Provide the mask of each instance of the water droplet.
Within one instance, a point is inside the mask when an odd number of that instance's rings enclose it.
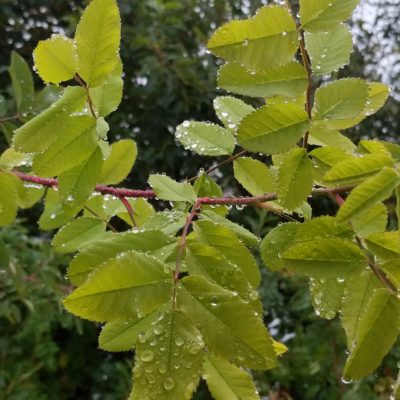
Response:
[[[186,120],[187,121],[184,121],[182,125],[187,128],[188,127],[190,126],[190,121]]]
[[[161,365],[158,369],[159,373],[161,374],[165,374],[167,371],[167,367],[165,365]]]
[[[183,345],[184,343],[184,339],[181,337],[177,337],[175,340],[175,344],[179,347]]]
[[[144,362],[149,362],[153,360],[154,358],[154,352],[150,350],[146,350],[140,355],[140,359]]]
[[[212,307],[214,307],[218,306],[219,302],[217,298],[215,297],[212,298],[210,303]]]
[[[170,377],[169,377],[165,379],[163,383],[163,386],[165,390],[170,391],[174,389],[175,385],[176,385],[174,380]]]
[[[352,383],[352,382],[351,378],[350,380],[346,380],[343,376],[341,379],[341,381],[342,383],[347,385],[348,384]]]

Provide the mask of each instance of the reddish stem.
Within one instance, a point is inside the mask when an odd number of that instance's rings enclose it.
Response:
[[[133,226],[137,228],[138,226],[136,222],[134,217],[134,213],[135,213],[133,208],[129,202],[125,197],[119,197],[119,199],[125,207],[127,211],[132,222]]]

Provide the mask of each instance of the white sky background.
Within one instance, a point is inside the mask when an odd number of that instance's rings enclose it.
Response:
[[[355,11],[353,18],[354,21],[363,20],[363,28],[367,31],[372,34],[371,40],[368,44],[368,48],[377,49],[372,54],[371,60],[367,60],[367,65],[366,70],[371,76],[381,80],[392,88],[392,96],[400,101],[400,82],[395,81],[400,77],[400,57],[399,40],[393,37],[385,37],[383,30],[389,24],[388,19],[390,15],[399,15],[400,0],[392,0],[391,4],[385,6],[385,14],[379,18],[380,7],[384,3],[381,1],[361,0],[360,4]],[[363,48],[365,45],[356,40],[355,44],[364,55]],[[394,22],[399,25],[395,26],[393,32],[400,32],[400,20]],[[354,33],[358,36],[358,27],[356,24],[353,29]],[[388,18],[385,18],[386,14]]]

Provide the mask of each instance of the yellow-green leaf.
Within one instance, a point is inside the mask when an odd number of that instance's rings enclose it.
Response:
[[[36,68],[38,73],[45,83],[55,83],[55,84],[72,79],[76,74],[78,67],[78,58],[74,41],[62,35],[53,35],[51,38],[44,41],[40,41],[33,53]]]

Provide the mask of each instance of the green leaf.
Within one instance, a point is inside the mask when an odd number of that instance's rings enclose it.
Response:
[[[77,27],[75,38],[79,60],[78,72],[88,86],[95,87],[103,83],[118,64],[119,60],[119,51],[121,31],[121,24],[118,6],[116,0],[93,0],[85,10]]]
[[[258,400],[260,399],[251,377],[247,372],[233,365],[227,361],[210,354],[206,356],[205,360],[203,377],[206,381],[209,389],[212,395],[215,400],[239,400],[243,399],[250,400]]]
[[[342,161],[333,166],[333,168],[325,174],[324,181],[330,184],[343,185],[357,183],[361,182],[382,170],[385,167],[391,167],[395,164],[392,158],[384,154],[371,154],[361,157],[356,157]]]
[[[322,165],[329,167],[332,167],[338,163],[344,160],[353,158],[353,156],[347,152],[339,148],[335,147],[327,146],[329,147],[324,147],[313,150],[310,154]]]
[[[223,256],[221,252],[212,247],[194,240],[188,242],[188,247],[186,255],[186,261],[187,269],[190,275],[200,275],[228,290],[232,291],[238,295],[244,300],[252,305],[258,313],[262,313],[262,306],[257,291],[254,290],[245,277],[238,266],[231,263]]]
[[[395,189],[396,203],[396,210],[395,208],[396,213],[398,228],[399,230],[400,228],[400,187],[398,187]]]
[[[219,70],[218,79],[218,86],[228,91],[242,95],[253,97],[261,97],[268,98],[277,96],[281,96],[289,98],[297,98],[306,92],[308,81],[307,74],[305,68],[298,62],[293,61],[288,64],[273,68],[267,69],[254,73],[249,71],[244,67],[235,63],[227,63]]]
[[[197,195],[197,197],[223,197],[223,192],[220,186],[209,176],[205,173],[201,173],[196,180],[194,184],[194,188]],[[223,205],[219,206],[209,205],[205,204],[201,206],[202,211],[211,210],[220,215],[225,216],[229,210]]]
[[[131,198],[127,200],[131,206],[134,212],[134,217],[135,223],[137,227],[141,227],[155,215],[155,211],[151,204],[146,200],[142,198],[135,199]],[[132,226],[134,225],[129,214],[124,206],[124,211],[117,214],[118,218],[124,220],[127,224]]]
[[[17,194],[18,196],[18,206],[23,209],[27,209],[31,208],[43,198],[45,193],[45,188],[39,185],[27,183],[25,183],[18,186]]]
[[[50,145],[44,152],[35,154],[32,165],[32,169],[36,174],[47,177],[56,176],[86,161],[93,153],[97,149],[96,128],[96,120],[88,116],[73,116],[66,117],[61,121],[62,125],[58,128],[57,141],[53,141]]]
[[[378,259],[385,260],[400,260],[400,231],[390,231],[388,232],[382,232],[373,234],[365,238],[365,241],[368,247],[374,254]]]
[[[12,51],[11,56],[11,63],[9,69],[9,73],[11,77],[13,89],[14,94],[18,111],[22,113],[28,112],[31,106],[34,99],[34,88],[33,77],[28,64],[16,51]]]
[[[164,200],[174,201],[178,201],[194,203],[196,200],[196,194],[192,186],[188,183],[179,183],[175,181],[167,176],[158,174],[153,174],[155,175],[150,175],[149,183],[155,192],[158,197]]]
[[[317,89],[315,97],[315,105],[313,111],[313,124],[318,126],[318,122],[322,122],[323,126],[332,129],[343,129],[348,128],[354,125],[353,119],[360,115],[364,109],[368,99],[368,92],[369,88],[367,83],[361,79],[353,78],[345,78],[328,84]]]
[[[207,347],[212,353],[230,360],[236,364],[250,368],[263,370],[275,367],[277,363],[276,357],[272,341],[261,319],[255,315],[252,307],[241,300],[239,296],[216,285],[199,276],[192,276],[183,278],[178,294],[179,307],[190,315],[203,336]]]
[[[346,332],[347,340],[347,346],[350,351],[354,346],[356,337],[359,331],[359,324],[368,302],[378,288],[382,288],[381,284],[371,270],[369,269],[363,271],[359,274],[354,275],[348,282],[342,304],[341,317],[341,323]]]
[[[309,125],[307,114],[302,107],[292,103],[279,103],[262,107],[247,116],[241,121],[238,132],[238,142],[246,149],[255,152],[261,152],[267,154],[277,154],[288,150],[295,145],[298,140],[303,136],[308,129]]]
[[[372,207],[377,203],[387,199],[392,195],[393,191],[400,183],[400,176],[392,169],[384,167],[378,174],[369,178],[356,187],[349,195],[337,214],[338,219],[341,221],[345,221],[353,218]]]
[[[318,278],[339,277],[347,277],[359,269],[367,267],[367,259],[360,249],[351,241],[339,238],[331,237],[333,238],[318,238],[308,242],[303,242],[295,245],[284,252],[283,257],[284,266],[292,271]]]
[[[33,53],[36,70],[45,83],[51,83],[58,84],[61,82],[71,80],[75,75],[78,68],[78,58],[75,44],[73,40],[61,35],[54,35],[49,39],[39,42]]]
[[[36,94],[35,101],[33,105],[33,112],[36,116],[41,113],[47,109],[52,106],[52,104],[58,101],[63,92],[64,88],[60,86],[50,84],[47,85],[40,91]]]
[[[235,139],[230,130],[221,127],[215,124],[202,122],[185,121],[176,128],[175,137],[186,149],[200,155],[212,156],[229,155],[233,152],[235,145]]]
[[[354,234],[349,225],[345,223],[338,223],[334,217],[325,216],[312,219],[304,223],[287,223],[279,225],[268,233],[263,240],[261,244],[261,256],[266,266],[272,270],[279,270],[284,268],[284,264],[283,255],[285,251],[295,244],[312,241],[321,238],[332,238],[339,237],[345,239],[352,239]]]
[[[242,157],[234,161],[234,175],[236,179],[248,192],[254,196],[262,195],[266,193],[273,193],[275,189],[274,177],[269,168],[263,162],[247,157]]]
[[[90,243],[99,239],[104,233],[106,229],[106,223],[96,218],[85,217],[81,217],[72,221],[59,230],[52,240],[52,244],[56,251],[63,253],[73,252],[88,245]]]
[[[320,318],[330,320],[334,318],[336,314],[340,309],[345,288],[345,277],[339,277],[337,278],[328,278],[318,279],[310,278],[310,293],[312,298],[312,302],[316,313]]]
[[[150,313],[168,301],[171,295],[172,280],[170,270],[154,257],[133,251],[130,251],[106,262],[94,271],[85,283],[64,299],[64,305],[68,311],[78,316],[93,321],[106,322],[113,322],[134,319]]]
[[[31,164],[31,156],[30,154],[20,153],[16,151],[12,148],[8,148],[2,155],[1,153],[0,162],[0,167],[4,167],[9,170],[19,166],[26,166]]]
[[[169,302],[142,318],[138,318],[134,320],[112,322],[105,325],[99,336],[99,348],[106,351],[113,352],[129,351],[135,347],[140,335],[151,328],[153,323],[172,305]],[[161,334],[162,332],[160,328],[155,330]]]
[[[348,26],[341,24],[331,30],[326,30],[322,32],[305,32],[305,40],[306,48],[311,60],[313,71],[315,75],[322,75],[329,74],[332,72],[349,63],[351,53],[353,48],[352,35],[348,27]]]
[[[351,220],[352,227],[359,237],[365,237],[375,233],[381,233],[385,231],[388,221],[388,213],[386,208],[383,203],[379,203],[367,210]]]
[[[167,211],[159,212],[154,215],[146,221],[142,228],[147,230],[151,229],[155,230],[159,230],[166,234],[175,235],[179,230],[183,228],[186,222],[186,213],[176,210]]]
[[[239,123],[243,118],[255,109],[241,100],[233,97],[227,96],[221,96],[216,98],[215,98],[213,103],[215,111],[219,119],[224,125],[227,128],[235,132]]]
[[[291,246],[301,225],[298,223],[286,223],[280,225],[275,228],[270,230],[261,243],[260,251],[263,262],[267,268],[273,271],[277,271],[285,267],[282,257],[283,253]]]
[[[194,229],[202,242],[215,248],[221,252],[227,260],[236,265],[240,268],[243,274],[253,287],[257,287],[260,282],[260,273],[255,258],[234,233],[225,227],[209,221],[201,220],[203,221],[197,221],[194,225]]]
[[[309,143],[310,145],[324,146],[322,147],[329,146],[336,147],[342,150],[350,152],[354,151],[356,147],[352,141],[348,138],[336,130],[330,130],[325,128],[321,128],[314,126],[310,127]]]
[[[63,129],[65,117],[76,111],[81,111],[86,101],[86,93],[84,89],[80,87],[67,87],[57,102],[39,115],[34,118],[15,131],[13,142],[15,148],[19,151],[29,153],[34,153],[42,151],[48,147],[58,136],[59,131]]]
[[[104,162],[101,179],[100,182],[104,184],[118,184],[126,178],[134,165],[137,155],[137,147],[135,141],[128,139],[121,140],[112,144],[110,157]]]
[[[81,211],[81,207],[71,208],[64,208],[60,199],[58,191],[52,189],[47,190],[47,195],[45,199],[45,207],[42,215],[39,220],[39,228],[43,230],[52,230],[58,228],[66,223],[72,219]]]
[[[248,246],[254,246],[258,244],[259,240],[256,235],[251,232],[240,225],[229,220],[210,210],[206,210],[201,213],[200,218],[216,223],[223,226],[232,231]]]
[[[82,284],[93,270],[104,262],[116,257],[120,254],[132,250],[140,252],[148,252],[161,258],[161,254],[166,247],[176,242],[176,239],[161,232],[148,230],[139,232],[129,232],[114,234],[112,236],[98,240],[86,246],[72,261],[68,269],[68,276],[71,282],[76,285]]]
[[[349,19],[353,11],[359,3],[359,0],[300,0],[300,19],[303,28],[308,31],[326,31],[332,29],[339,23]]]
[[[16,179],[13,175],[5,173],[0,171],[0,226],[4,226],[12,223],[16,217],[18,209],[17,204],[17,190],[14,179]]]
[[[278,199],[280,204],[288,210],[292,211],[303,203],[311,192],[314,180],[313,177],[313,165],[308,155],[307,151],[303,148],[295,148],[286,155],[279,169],[278,184]]]
[[[256,15],[248,20],[236,21],[232,21],[219,28],[213,35],[208,43],[208,48],[213,54],[226,60],[240,63],[250,70],[259,71],[268,67],[272,67],[288,63],[292,60],[298,47],[297,33],[296,26],[290,14],[286,8],[277,6],[267,6],[259,9]]]
[[[369,97],[361,119],[362,119],[377,112],[384,105],[388,98],[390,93],[390,89],[387,85],[377,82],[368,83],[369,89]],[[387,144],[390,146],[390,143]]]
[[[3,268],[8,268],[10,263],[10,255],[6,245],[3,239],[4,238],[0,236],[0,266]]]
[[[173,399],[190,400],[199,383],[204,357],[203,349],[204,343],[199,332],[185,313],[175,310],[162,313],[159,319],[139,340],[136,351],[136,363],[133,374],[134,386],[129,400],[169,400]]]
[[[116,110],[121,102],[123,93],[123,81],[122,77],[123,69],[122,62],[123,61],[119,60],[115,68],[105,80],[103,84],[92,89],[90,91],[91,98],[95,109],[100,116],[106,116],[110,114]]]
[[[354,345],[351,349],[350,355],[346,362],[344,369],[344,377],[347,379],[360,379],[373,372],[380,364],[383,358],[390,350],[395,343],[400,331],[399,321],[400,313],[400,303],[398,298],[385,289],[380,289],[375,292],[366,305],[366,307],[359,321]]]
[[[103,163],[102,153],[99,147],[97,148],[90,157],[79,165],[60,174],[58,181],[58,186],[61,200],[69,207],[81,206],[90,196],[99,180]]]

